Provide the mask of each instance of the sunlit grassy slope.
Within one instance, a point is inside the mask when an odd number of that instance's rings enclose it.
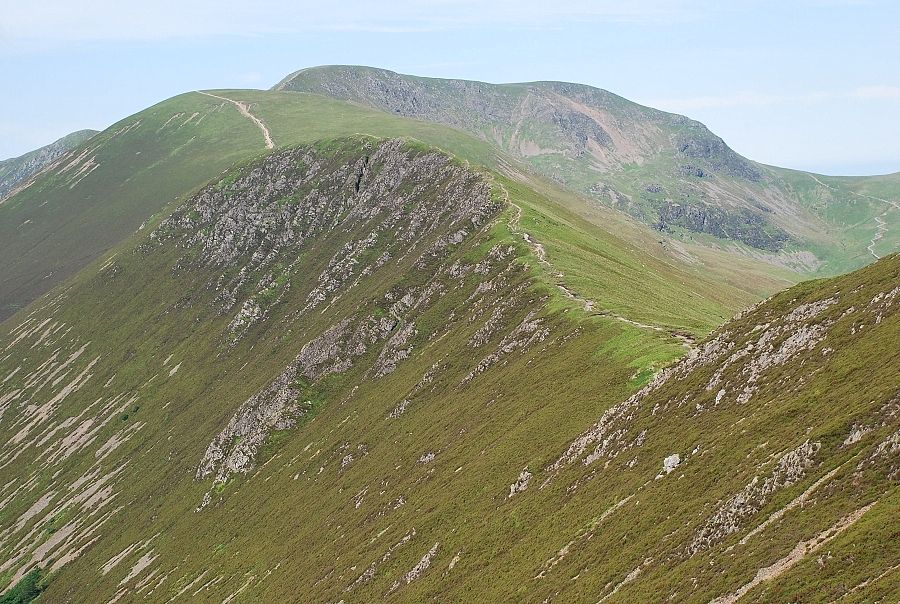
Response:
[[[412,137],[442,149],[470,162],[506,174],[507,188],[514,201],[526,210],[523,216],[524,229],[547,249],[549,263],[556,268],[555,280],[568,284],[571,290],[597,302],[598,308],[622,312],[634,319],[704,333],[745,305],[784,286],[798,276],[729,253],[713,254],[699,247],[689,248],[697,256],[687,263],[667,251],[647,229],[619,213],[592,203],[548,181],[516,170],[517,161],[505,156],[485,142],[460,131],[435,124],[386,114],[311,94],[265,91],[226,91],[222,94],[249,103],[275,134],[277,145],[336,135],[369,134]]]
[[[69,277],[99,255],[119,242],[168,205],[180,199],[235,162],[245,160],[263,149],[256,128],[230,108],[219,108],[201,95],[189,94],[173,98],[119,122],[78,148],[32,185],[0,205],[0,319],[5,318],[42,293]]]

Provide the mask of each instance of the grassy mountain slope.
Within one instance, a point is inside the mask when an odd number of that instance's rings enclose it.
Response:
[[[0,271],[0,319],[4,319],[55,285],[60,283],[140,227],[142,223],[174,201],[187,195],[237,161],[242,161],[263,149],[256,129],[236,112],[213,99],[189,93],[166,101],[116,124],[59,159],[26,188],[0,205],[0,252],[5,260]]]
[[[739,309],[785,285],[797,276],[727,253],[710,254],[704,247],[685,245],[676,249],[614,211],[591,205],[552,183],[526,175],[518,163],[481,140],[451,128],[387,114],[320,96],[281,92],[228,90],[180,95],[118,123],[57,163],[32,185],[0,206],[0,250],[10,261],[0,268],[0,319],[7,316],[111,248],[145,223],[157,221],[193,192],[231,165],[243,163],[267,151],[261,130],[228,100],[234,100],[253,110],[279,147],[359,133],[381,136],[410,136],[445,149],[472,163],[503,171],[510,185],[539,192],[523,196],[523,227],[544,246],[551,263],[570,263],[557,279],[571,290],[598,303],[597,307],[639,321],[704,334]]]
[[[782,184],[813,212],[823,218],[831,234],[840,235],[842,248],[848,251],[854,246],[864,245],[870,258],[879,258],[900,249],[900,229],[895,227],[900,207],[900,173],[879,176],[861,177],[835,177],[781,169],[771,168],[781,179]],[[835,264],[835,269],[846,269],[856,267],[857,261],[848,258],[846,262]],[[828,253],[823,249],[813,249],[818,254]]]
[[[207,189],[151,234],[141,234],[142,245],[82,274],[68,290],[14,326],[4,345],[2,399],[4,440],[4,574],[16,581],[36,562],[53,572],[69,562],[89,568],[96,595],[121,589],[118,572],[94,570],[115,557],[97,546],[80,551],[111,522],[125,539],[142,534],[147,522],[163,527],[170,554],[177,557],[185,531],[218,540],[218,529],[198,532],[196,520],[220,518],[223,511],[216,500],[204,517],[193,511],[205,494],[245,493],[241,471],[219,487],[193,477],[211,442],[250,395],[275,381],[296,358],[305,358],[310,366],[280,386],[293,396],[291,411],[269,409],[255,417],[272,418],[267,427],[329,426],[363,376],[383,375],[364,395],[379,402],[369,411],[387,414],[406,397],[418,404],[412,387],[431,367],[434,381],[455,380],[460,402],[490,386],[461,389],[461,380],[474,369],[472,354],[489,358],[501,344],[512,352],[546,340],[550,324],[573,329],[561,308],[547,317],[535,315],[557,294],[536,282],[522,259],[529,248],[510,233],[499,190],[492,191],[484,177],[417,147],[355,140],[277,155]],[[617,344],[589,363],[624,393],[631,375],[641,381],[655,366],[679,353],[680,345],[666,336],[610,319],[599,319],[590,341],[615,337]],[[277,429],[262,437],[253,430],[227,435],[221,444],[235,468],[248,459],[264,460],[290,441],[292,432]],[[51,584],[50,599],[83,598],[77,582],[67,587],[60,574]],[[173,595],[195,578],[186,574],[159,589]],[[177,564],[187,574],[200,559]],[[442,399],[423,392],[421,404]],[[312,361],[301,353],[314,341]],[[329,337],[348,325],[352,334]],[[273,194],[272,183],[291,183]],[[593,387],[584,373],[581,388]],[[496,364],[509,363],[501,351]],[[229,515],[238,524],[245,515]]]
[[[809,272],[837,273],[861,266],[875,256],[897,250],[897,232],[876,242],[878,253],[866,249],[873,238],[884,231],[881,221],[896,224],[900,193],[895,178],[882,191],[884,200],[865,197],[865,190],[884,178],[831,178],[826,184],[807,173],[771,168],[742,158],[699,122],[639,105],[604,90],[562,82],[538,82],[497,85],[471,81],[415,77],[368,67],[328,66],[299,70],[276,85],[275,90],[292,90],[328,95],[387,112],[444,124],[466,131],[525,161],[533,170],[612,207],[619,208],[657,228],[688,240],[695,238],[714,246],[741,244],[736,248],[751,256]]]
[[[516,181],[478,169],[416,142],[358,136],[279,151],[228,173],[29,310],[6,323],[0,342],[0,560],[11,585],[37,565],[51,575],[44,597],[49,601],[425,601],[632,601],[639,600],[706,601],[738,591],[762,569],[782,560],[745,598],[770,601],[893,598],[900,555],[890,525],[898,510],[896,452],[899,375],[890,355],[898,337],[900,257],[892,256],[843,278],[800,284],[725,325],[684,361],[651,380],[655,371],[684,352],[670,334],[584,310],[584,300],[566,298],[530,232],[533,225],[549,235],[566,218],[569,254],[591,230],[558,206],[553,221],[539,211],[550,203]]]
[[[598,310],[606,309],[637,320],[704,334],[747,303],[784,286],[797,275],[772,269],[731,254],[705,254],[706,250],[692,245],[676,250],[667,247],[657,237],[613,211],[588,204],[581,198],[545,180],[523,174],[519,165],[478,139],[442,126],[372,111],[317,96],[278,92],[229,90],[221,93],[250,105],[276,135],[276,141],[305,142],[323,136],[345,136],[361,133],[383,136],[409,136],[443,149],[475,165],[481,165],[500,172],[499,180],[519,191],[518,204],[523,209],[522,228],[544,247],[552,276],[569,289],[595,302]]]
[[[29,181],[33,177],[62,156],[81,144],[97,133],[93,130],[82,130],[70,134],[50,144],[15,158],[0,161],[0,203]]]

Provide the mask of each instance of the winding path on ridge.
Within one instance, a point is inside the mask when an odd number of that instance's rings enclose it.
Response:
[[[265,142],[265,146],[269,149],[274,149],[275,145],[270,133],[265,124],[257,117],[250,112],[247,104],[242,102],[225,97],[202,91],[196,91],[200,94],[232,103],[238,110],[240,114],[249,119],[260,129],[263,134]]]
[[[852,191],[848,191],[851,195],[885,203],[890,206],[882,213],[874,217],[876,225],[876,230],[875,234],[866,248],[875,259],[881,258],[874,250],[876,243],[883,238],[888,229],[887,223],[883,218],[893,209],[900,209],[900,204],[894,201],[863,194]],[[819,185],[834,191],[841,191],[835,187],[827,184],[822,181],[813,174],[808,175]]]
[[[541,265],[549,271],[552,276],[559,280],[555,285],[566,298],[581,304],[583,310],[593,316],[599,316],[611,318],[634,326],[643,329],[647,329],[666,334],[678,340],[688,349],[693,349],[696,341],[693,337],[677,331],[650,324],[642,323],[607,310],[595,310],[595,302],[572,291],[561,282],[565,278],[564,274],[551,265],[547,258],[546,251],[544,247],[520,227],[520,223],[523,213],[522,207],[511,200],[508,191],[503,184],[495,180],[493,182],[500,188],[507,204],[513,208],[514,213],[507,223],[513,234],[520,235],[525,242],[533,252]]]

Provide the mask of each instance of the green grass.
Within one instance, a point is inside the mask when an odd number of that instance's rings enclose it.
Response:
[[[0,596],[0,604],[28,604],[38,598],[46,586],[42,572],[39,568],[35,568],[20,579],[13,588]]]
[[[70,177],[75,168],[61,175],[58,169],[42,177],[32,186],[0,205],[0,253],[6,260],[0,268],[0,319],[4,319],[42,293],[68,278],[98,256],[116,245],[146,222],[152,224],[155,216],[170,210],[201,185],[231,166],[261,152],[263,148],[257,128],[230,109],[215,110],[214,100],[194,93],[172,98],[115,124],[83,145],[81,149],[98,149],[84,158],[94,157],[99,166],[76,185]],[[204,115],[200,125],[179,126],[195,111]],[[167,120],[177,113],[185,113],[183,117],[164,127]],[[139,121],[140,126],[116,136],[118,131]]]
[[[330,497],[332,469],[327,480],[311,483],[318,458],[303,465],[305,490],[280,502],[260,503],[259,475],[237,476],[215,493],[225,500],[199,517],[194,511],[204,488],[190,477],[210,438],[226,423],[238,404],[266,385],[313,335],[353,308],[379,308],[384,303],[379,292],[426,283],[428,275],[414,270],[381,270],[343,298],[337,309],[285,325],[282,320],[298,310],[320,269],[351,234],[319,241],[305,252],[304,270],[292,277],[292,295],[232,350],[223,353],[220,337],[230,317],[217,317],[210,293],[201,286],[216,275],[206,270],[175,275],[171,269],[183,251],[172,245],[150,254],[122,252],[116,257],[116,276],[90,269],[80,274],[68,291],[66,303],[52,313],[105,352],[90,383],[65,406],[65,414],[74,416],[107,391],[102,387],[112,376],[115,391],[139,393],[137,413],[128,408],[129,420],[106,426],[97,444],[135,420],[148,424],[103,463],[104,469],[129,459],[128,479],[118,486],[122,501],[145,500],[129,508],[130,520],[119,523],[116,538],[99,542],[71,567],[101,564],[143,536],[144,528],[168,526],[159,547],[174,553],[191,533],[192,551],[213,551],[223,535],[232,535],[228,550],[247,552],[262,571],[276,566],[275,557],[312,539],[321,543],[320,557],[338,542],[334,522],[343,517],[343,497]],[[493,337],[492,344],[471,352],[465,343],[478,326],[458,317],[449,335],[429,342],[425,335],[446,329],[451,310],[461,308],[483,277],[472,274],[459,289],[448,291],[432,309],[414,320],[420,332],[413,358],[403,361],[395,373],[379,380],[364,379],[364,368],[375,359],[371,353],[349,374],[317,384],[301,384],[313,410],[297,428],[273,433],[256,460],[279,471],[272,479],[279,489],[298,486],[285,462],[305,452],[304,460],[320,449],[328,467],[362,443],[369,451],[341,473],[341,489],[358,493],[371,476],[389,476],[400,459],[411,465],[429,448],[440,451],[434,467],[466,459],[474,447],[496,449],[463,473],[464,481],[436,492],[440,499],[415,503],[444,510],[449,502],[470,500],[485,493],[481,478],[494,465],[492,482],[502,482],[517,463],[516,445],[542,425],[543,436],[533,442],[534,452],[578,429],[605,405],[605,397],[619,398],[630,392],[633,376],[678,354],[679,347],[667,337],[604,318],[582,318],[569,306],[558,304],[545,317],[553,335],[549,342],[522,355],[511,355],[509,364],[478,377],[466,389],[457,386],[476,360],[487,354],[505,331]],[[503,322],[507,332],[531,309],[542,311],[542,292],[548,291],[520,261],[504,287],[490,296],[499,300],[520,284],[528,292]],[[295,528],[270,551],[249,549],[251,524],[256,532],[279,517],[287,520],[296,509],[316,509],[316,517],[333,519]],[[437,359],[448,361],[431,393],[411,397],[412,407],[397,423],[386,424],[386,416]],[[527,250],[501,223],[455,252],[454,257],[476,262],[496,243],[510,243]],[[385,503],[399,496],[424,497],[431,487],[417,483],[421,473],[407,470],[382,496],[372,487],[372,497]],[[88,470],[97,459],[90,453],[76,455],[64,464],[64,478],[43,477],[43,489],[54,480],[71,480]],[[431,513],[415,526],[425,534],[455,517]],[[179,566],[186,585],[204,562],[191,555]],[[16,500],[0,517],[5,524],[23,514],[28,503]],[[112,588],[121,579],[118,572],[95,579],[96,594]],[[459,511],[459,522],[473,521],[486,511],[482,506]],[[26,372],[36,368],[37,356],[0,362],[5,376],[7,363],[24,362]],[[397,573],[416,553],[408,549],[391,562]],[[170,355],[183,366],[173,378],[161,362]],[[256,517],[226,511],[237,505],[261,511]],[[68,588],[63,573],[51,588],[62,594]],[[194,297],[191,306],[175,306],[187,292]],[[368,556],[362,541],[349,551]],[[456,440],[463,426],[474,440]],[[522,400],[545,401],[532,411]],[[571,408],[570,399],[586,401],[581,408]],[[357,524],[364,518],[354,514],[345,521]],[[297,579],[308,590],[312,576]],[[603,400],[592,400],[602,383]],[[560,405],[568,410],[564,419],[557,416]],[[540,456],[528,462],[539,465],[547,460]],[[151,503],[140,494],[155,493]],[[13,468],[0,471],[5,480]],[[130,245],[146,238],[143,232]],[[21,385],[15,376],[8,385]]]

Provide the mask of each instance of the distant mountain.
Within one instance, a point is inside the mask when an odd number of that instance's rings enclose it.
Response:
[[[82,130],[70,134],[50,144],[15,158],[0,161],[0,204],[33,177],[61,157],[96,134],[95,130]]]
[[[322,94],[407,117],[441,123],[469,132],[527,163],[533,170],[601,203],[620,209],[662,231],[711,242],[741,242],[750,255],[806,271],[840,272],[900,247],[900,175],[872,178],[821,178],[811,174],[768,167],[742,157],[700,123],[685,117],[641,106],[605,90],[563,82],[501,84],[410,76],[376,68],[352,66],[326,66],[299,70],[285,78],[274,89]],[[871,183],[888,180],[891,184],[877,194],[869,192]]]
[[[713,280],[717,296],[725,283],[731,309],[807,275],[829,275],[851,270],[900,248],[900,174],[854,178],[829,177],[761,165],[741,157],[697,121],[638,105],[608,92],[582,85],[552,82],[501,85],[414,77],[365,67],[318,67],[291,74],[272,91],[225,91],[181,94],[118,122],[26,178],[20,160],[6,160],[2,169],[7,183],[17,182],[0,208],[0,312],[0,321],[72,275],[148,221],[159,220],[179,202],[223,170],[271,150],[328,137],[360,133],[378,136],[410,136],[444,149],[463,160],[498,171],[574,213],[592,232],[619,239],[612,247],[628,246],[691,275],[684,284]],[[596,288],[596,280],[571,270],[564,273],[571,290]],[[560,238],[555,255],[571,244]],[[44,161],[24,161],[33,168]],[[651,228],[639,228],[633,217]]]

